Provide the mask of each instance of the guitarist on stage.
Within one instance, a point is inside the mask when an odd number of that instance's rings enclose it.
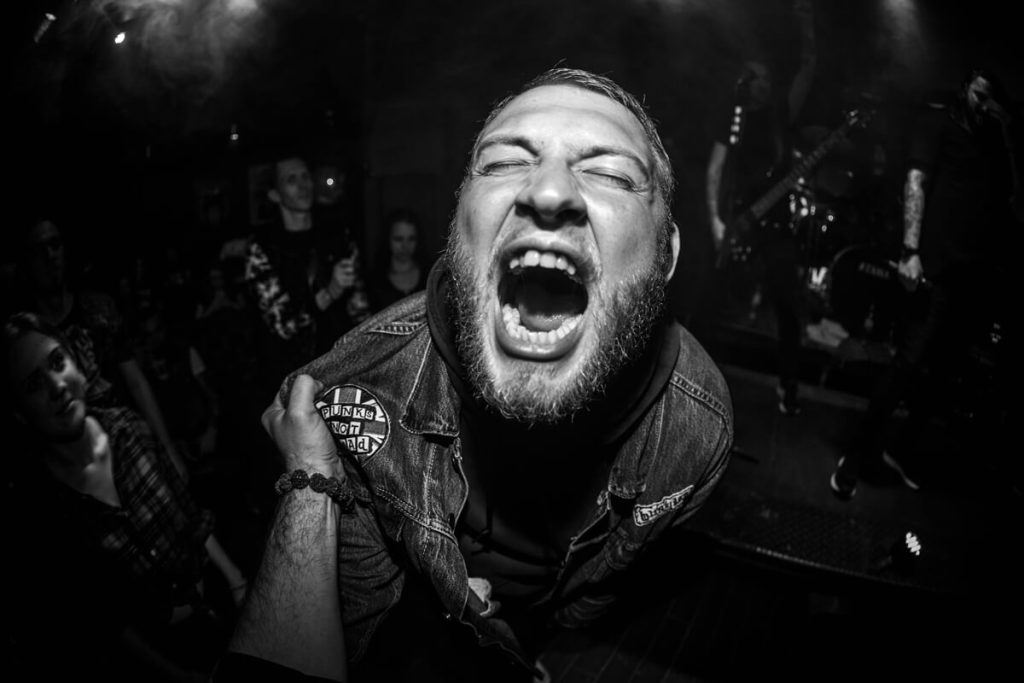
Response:
[[[723,264],[728,250],[734,248],[734,238],[745,240],[763,265],[764,291],[775,312],[778,340],[779,410],[788,416],[799,413],[798,390],[798,372],[801,335],[801,288],[798,242],[785,225],[780,229],[771,227],[773,216],[785,209],[785,202],[781,201],[755,225],[741,235],[729,232],[745,209],[785,174],[792,149],[791,139],[794,125],[807,97],[816,65],[813,15],[810,0],[795,0],[794,7],[800,34],[800,67],[786,91],[773,86],[771,71],[763,60],[748,61],[737,83],[734,106],[725,116],[710,155],[706,176],[707,200],[713,240],[719,255],[718,264]]]
[[[878,472],[897,476],[908,488],[917,489],[935,465],[920,457],[919,446],[932,417],[944,414],[965,391],[954,375],[975,343],[988,337],[1011,290],[1008,279],[1017,257],[1012,245],[1018,242],[1024,216],[1019,168],[1022,159],[1019,111],[992,73],[980,68],[968,73],[951,105],[931,103],[921,109],[910,130],[910,146],[904,190],[902,252],[895,266],[908,294],[896,356],[879,379],[863,421],[858,424],[849,451],[841,458],[829,484],[838,498],[850,500],[862,475]],[[1017,310],[1006,311],[993,361],[996,383],[986,400],[1004,410],[1009,403],[1009,381],[1004,371],[1007,353],[1015,339]],[[905,420],[894,417],[901,402],[908,408]]]

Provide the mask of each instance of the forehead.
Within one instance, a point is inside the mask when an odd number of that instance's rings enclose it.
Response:
[[[400,235],[415,234],[416,228],[411,222],[404,220],[399,220],[392,224],[391,229],[392,235]]]
[[[304,172],[308,173],[308,166],[302,159],[295,158],[281,160],[277,164],[277,175],[279,179],[297,173]]]
[[[26,378],[42,365],[51,352],[60,345],[57,340],[33,330],[22,335],[11,344],[8,358],[10,377],[15,381],[15,385]]]
[[[571,85],[542,85],[513,98],[484,130],[479,138],[484,141],[491,135],[509,134],[524,135],[542,144],[556,137],[570,145],[591,145],[612,144],[629,147],[642,154],[644,159],[649,159],[650,154],[644,129],[635,116],[623,105],[602,94]]]

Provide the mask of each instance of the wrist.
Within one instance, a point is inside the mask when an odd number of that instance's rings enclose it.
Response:
[[[905,243],[901,246],[900,259],[902,260],[906,260],[914,256],[918,256],[919,252],[918,248]]]
[[[294,492],[311,492],[315,495],[323,495],[337,504],[345,512],[351,511],[354,501],[350,487],[344,478],[340,479],[332,476],[326,476],[320,472],[301,469],[295,469],[284,473],[280,476],[275,484],[275,491],[281,496]]]

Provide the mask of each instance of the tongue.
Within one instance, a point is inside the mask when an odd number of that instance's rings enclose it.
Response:
[[[548,289],[537,283],[528,282],[521,285],[516,292],[517,307],[520,315],[520,322],[528,329],[532,331],[549,331],[559,328],[567,318],[577,313],[578,302],[575,297],[568,293],[564,294],[554,294]]]

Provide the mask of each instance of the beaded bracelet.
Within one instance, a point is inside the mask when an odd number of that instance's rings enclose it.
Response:
[[[275,485],[275,491],[279,494],[283,494],[295,489],[302,489],[308,487],[317,493],[324,493],[338,504],[344,512],[350,512],[354,503],[354,499],[350,490],[337,479],[333,477],[326,477],[319,473],[309,474],[303,470],[296,469],[290,473],[283,473],[278,479]]]

